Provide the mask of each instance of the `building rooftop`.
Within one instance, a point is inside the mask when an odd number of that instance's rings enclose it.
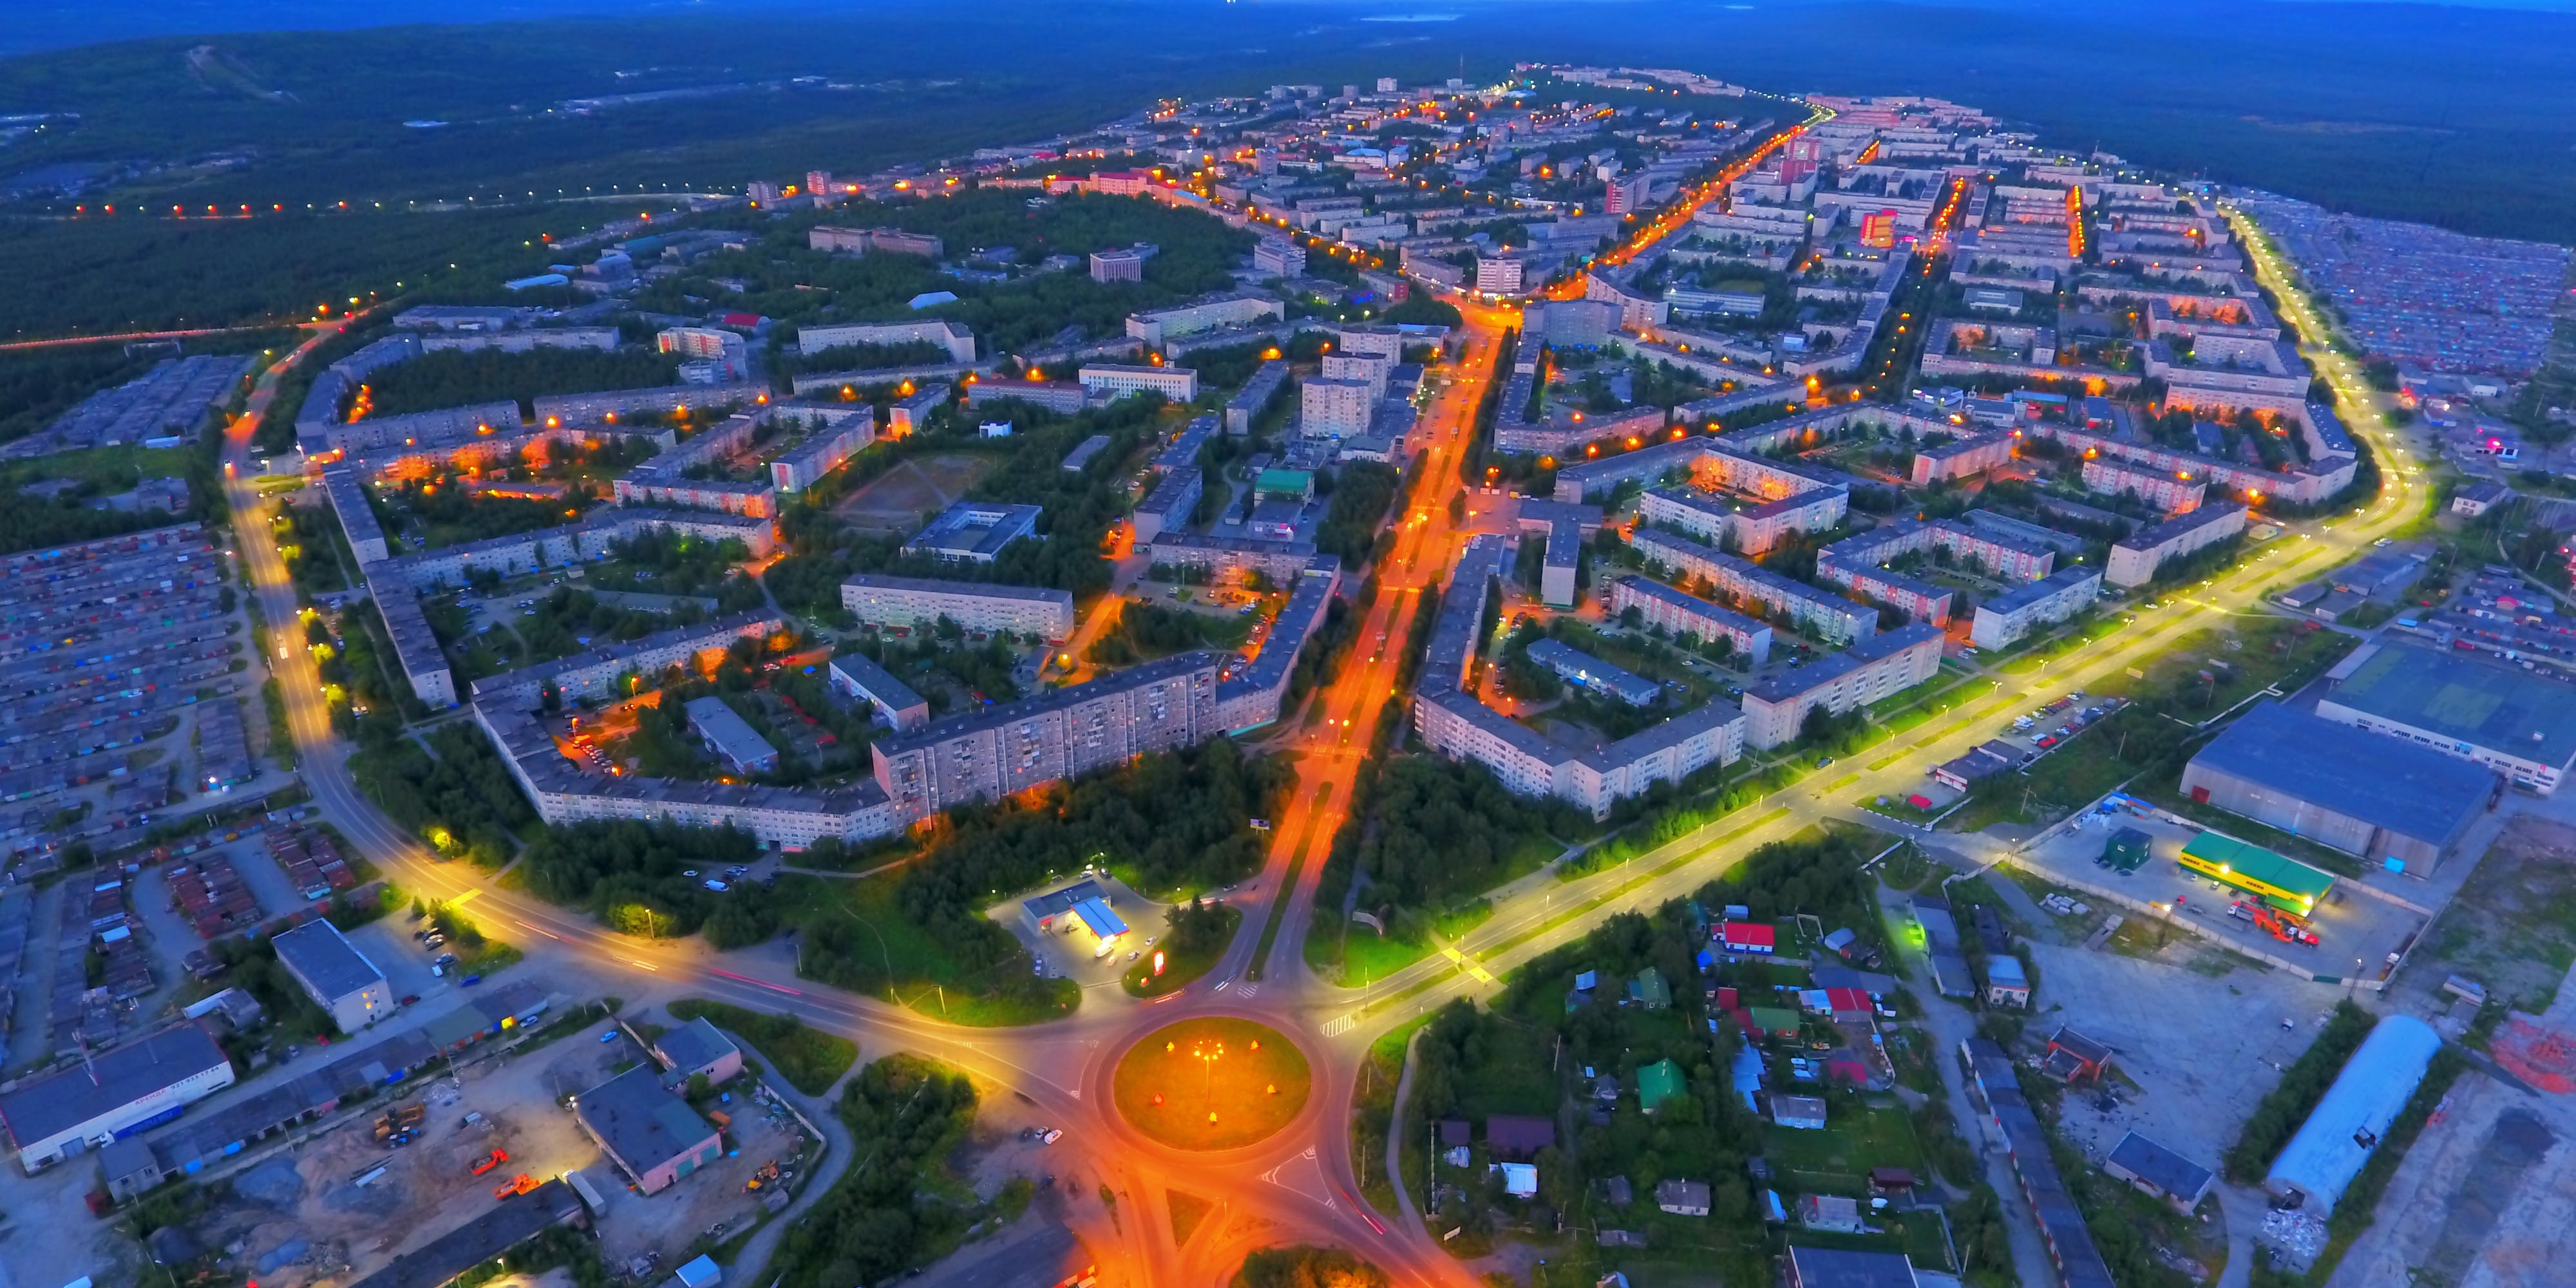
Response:
[[[1061,604],[1070,608],[1074,602],[1070,592],[1058,589],[945,579],[904,577],[879,574],[856,574],[844,579],[843,586],[898,592],[914,592]]]
[[[325,998],[337,998],[386,981],[381,971],[363,956],[328,919],[318,919],[273,936],[272,943],[279,959]]]
[[[1527,651],[1530,660],[1571,681],[1605,690],[1630,705],[1643,706],[1653,703],[1660,695],[1660,687],[1655,681],[1638,675],[1554,639],[1542,639],[1528,644]]]
[[[229,1060],[203,1023],[193,1021],[155,1032],[127,1045],[94,1055],[87,1061],[24,1081],[17,1089],[0,1094],[0,1122],[21,1147],[49,1138]]]
[[[1848,649],[1801,668],[1782,671],[1747,690],[1746,698],[1775,703],[1788,701],[1833,682],[1852,671],[1901,652],[1910,647],[1942,638],[1940,629],[1928,623],[1917,622],[1858,641]]]
[[[1916,1288],[1917,1278],[1906,1254],[1792,1246],[1787,1250],[1795,1282],[1802,1288]]]
[[[2391,641],[2365,661],[2323,701],[2420,729],[2450,740],[2561,768],[2576,759],[2576,687],[2452,650],[2434,650]]]
[[[655,1042],[657,1053],[663,1056],[673,1069],[698,1069],[740,1049],[704,1016],[699,1016],[663,1034]]]
[[[926,552],[953,558],[991,559],[1012,540],[1036,537],[1035,526],[1043,512],[1039,506],[977,502],[960,502],[951,506],[904,544],[905,552]]]
[[[1056,689],[1032,697],[942,719],[913,732],[898,735],[878,744],[877,754],[882,757],[931,746],[979,729],[999,727],[1097,699],[1107,694],[1150,685],[1201,670],[1213,670],[1222,664],[1223,654],[1202,650],[1172,655],[1087,682]]]
[[[2142,528],[2117,542],[2117,546],[2143,551],[2149,550],[2202,527],[2244,515],[2246,508],[2241,502],[2213,502],[2169,520]]]
[[[2076,585],[2100,580],[2101,570],[2087,565],[2079,565],[2056,571],[2047,577],[2020,585],[1984,601],[1979,607],[2001,614],[2008,614],[2067,590]]]
[[[926,699],[874,660],[853,649],[834,654],[830,664],[863,690],[878,703],[893,711],[925,706]]]
[[[659,1082],[659,1071],[645,1063],[578,1094],[575,1111],[624,1166],[645,1172],[700,1145],[717,1130]]]
[[[684,708],[691,726],[716,747],[719,753],[737,766],[746,767],[774,760],[777,750],[738,713],[715,694],[688,701]]]
[[[2128,1131],[2107,1157],[2107,1161],[2117,1165],[2171,1195],[2194,1198],[2206,1189],[2214,1178],[2210,1170],[2193,1163],[2171,1150],[2133,1131]]]
[[[2392,737],[2357,730],[2266,699],[2230,725],[2196,755],[2196,763],[2418,840],[2445,843],[2483,809],[2497,787],[2497,774],[2477,764]]]

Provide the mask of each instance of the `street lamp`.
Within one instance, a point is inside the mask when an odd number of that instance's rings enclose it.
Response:
[[[1211,1044],[1201,1044],[1193,1048],[1192,1055],[1202,1063],[1205,1074],[1204,1092],[1210,1103],[1210,1121],[1215,1119],[1212,1082],[1214,1064],[1221,1059],[1225,1051],[1222,1040]]]

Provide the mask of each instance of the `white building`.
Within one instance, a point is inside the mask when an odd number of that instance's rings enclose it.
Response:
[[[2243,533],[2248,513],[2246,505],[2233,502],[2207,505],[2166,522],[2139,530],[2113,545],[2105,572],[2105,580],[2115,586],[2129,588],[2147,584],[2166,560],[2181,557]]]
[[[2018,587],[1976,606],[1970,641],[1980,648],[2003,648],[2019,640],[2036,627],[2061,622],[2097,602],[2102,578],[2099,569],[2078,565]]]
[[[1189,402],[1198,395],[1197,373],[1190,368],[1171,366],[1108,364],[1082,366],[1078,373],[1079,383],[1087,394],[1112,400],[1136,393],[1156,393],[1173,402]]]
[[[1054,589],[864,574],[845,579],[841,591],[842,605],[864,624],[913,628],[933,625],[942,616],[971,631],[1002,631],[1057,640],[1069,637],[1075,624],[1074,602],[1070,592]]]
[[[1481,293],[1501,295],[1516,295],[1523,292],[1527,265],[1523,260],[1509,257],[1480,257],[1476,261],[1475,289]]]
[[[395,1007],[384,975],[326,919],[318,919],[274,936],[272,942],[280,964],[345,1033],[356,1033],[376,1020],[392,1014]]]
[[[954,363],[973,363],[977,347],[972,334],[963,324],[947,320],[914,321],[803,327],[797,332],[799,353],[807,356],[837,348],[858,345],[894,346],[918,342],[940,346]]]
[[[1365,435],[1369,430],[1376,399],[1369,383],[1365,380],[1318,378],[1304,381],[1300,387],[1300,433],[1309,437],[1353,438]]]
[[[1745,690],[1746,742],[1763,750],[1796,740],[1809,713],[1819,708],[1837,714],[1878,701],[1933,677],[1938,672],[1943,638],[1940,629],[1918,622],[1858,641],[1847,650],[1802,668],[1786,671]]]
[[[109,1143],[143,1125],[167,1118],[236,1082],[232,1062],[201,1021],[189,1021],[30,1079],[0,1094],[0,1125],[4,1123],[23,1169],[31,1174],[59,1161]]]
[[[1257,245],[1253,253],[1253,264],[1256,271],[1271,276],[1289,278],[1301,276],[1306,272],[1307,252],[1301,244],[1285,236],[1264,237]]]

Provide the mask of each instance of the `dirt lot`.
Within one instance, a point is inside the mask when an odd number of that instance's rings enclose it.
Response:
[[[2272,970],[2237,966],[2186,938],[2149,957],[2033,943],[2040,1011],[2031,1018],[2031,1031],[2043,1037],[2061,1022],[2116,1048],[2116,1067],[2134,1087],[2113,1084],[2114,1107],[2105,1110],[2090,1096],[2070,1095],[2063,1100],[2065,1134],[2097,1163],[2132,1128],[2213,1170],[2254,1106],[2316,1035],[2319,1018],[2343,996],[2341,990]]]
[[[913,458],[900,464],[853,493],[836,508],[840,517],[855,527],[887,532],[910,532],[920,525],[923,513],[941,510],[964,495],[968,487],[993,465],[992,458],[972,453],[940,453]]]
[[[2532,1014],[2545,1011],[2576,958],[2576,827],[2525,812],[2511,820],[2398,979],[2396,997],[2404,1004],[2422,1010],[2440,1009],[2449,999],[2436,997],[2448,975],[2457,974],[2481,983],[2491,995]]]
[[[2390,1283],[2442,1284],[2468,1288],[2530,1288],[2567,1282],[2566,1268],[2576,1256],[2576,1226],[2563,1218],[2568,1194],[2576,1188],[2576,1143],[2571,1143],[2571,1113],[2564,1097],[2535,1097],[2472,1070],[2457,1082],[2438,1120],[2429,1125],[2398,1169],[2372,1228],[2357,1241],[2330,1282],[2331,1288],[2361,1288]]]
[[[765,1104],[737,1090],[727,1102],[701,1106],[730,1116],[726,1157],[654,1195],[648,1197],[630,1189],[602,1190],[608,1207],[597,1224],[604,1257],[613,1268],[647,1255],[658,1255],[660,1270],[666,1273],[696,1254],[689,1250],[701,1237],[728,1238],[749,1227],[762,1214],[761,1195],[745,1188],[757,1171],[774,1159],[789,1173],[802,1173],[796,1155],[811,1144],[798,1120],[772,1101]],[[600,1169],[590,1173],[595,1183],[624,1179],[604,1158]]]

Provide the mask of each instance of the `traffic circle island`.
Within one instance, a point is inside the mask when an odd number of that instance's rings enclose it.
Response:
[[[1112,1096],[1120,1117],[1147,1137],[1172,1149],[1214,1151],[1244,1147],[1266,1139],[1296,1119],[1310,1097],[1312,1073],[1306,1056],[1277,1029],[1249,1020],[1219,1015],[1187,1019],[1159,1028],[1136,1043],[1122,1056],[1112,1074]]]

